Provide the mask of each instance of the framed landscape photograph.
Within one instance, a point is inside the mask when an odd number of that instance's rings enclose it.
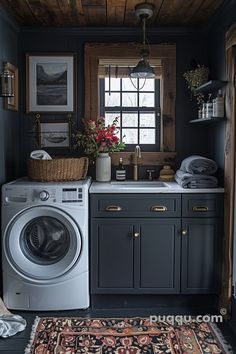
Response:
[[[69,54],[55,55],[31,55],[27,54],[26,59],[26,72],[27,76],[26,95],[26,112],[70,112],[74,111],[74,56]]]
[[[59,121],[61,122],[39,122],[39,144],[40,148],[70,148],[70,139],[71,135],[70,128],[70,122],[63,122]]]
[[[4,98],[4,109],[9,110],[18,111],[18,96],[19,98],[18,91],[18,68],[13,65],[10,63],[6,63],[6,67],[8,70],[13,76],[13,88],[14,96],[12,97],[8,97]]]

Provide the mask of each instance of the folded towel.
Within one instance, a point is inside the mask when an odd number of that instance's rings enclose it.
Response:
[[[42,150],[35,150],[31,152],[30,157],[30,158],[35,159],[47,160],[51,160],[52,159],[51,157],[46,151]]]
[[[198,155],[192,155],[182,161],[180,168],[180,170],[193,174],[199,174],[210,175],[214,174],[217,170],[217,165],[215,161]]]
[[[176,181],[181,187],[186,188],[198,189],[201,188],[216,188],[218,184],[218,181],[216,177],[207,175],[196,174],[192,174],[184,172],[180,170],[177,170],[175,175],[175,179]]]
[[[23,331],[26,327],[26,320],[21,317],[21,316],[10,313],[6,308],[1,298],[0,299],[0,337],[6,338],[7,337],[12,336],[18,332]]]

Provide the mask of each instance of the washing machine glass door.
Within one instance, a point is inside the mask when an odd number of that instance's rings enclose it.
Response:
[[[59,209],[52,207],[44,207],[41,206],[28,209],[16,217],[11,223],[5,236],[5,252],[9,261],[14,268],[23,275],[31,278],[40,279],[50,279],[58,277],[67,272],[78,261],[81,251],[82,243],[81,234],[78,226],[71,217]]]
[[[58,262],[65,257],[68,251],[70,244],[70,234],[68,229],[65,224],[54,217],[50,216],[40,216],[30,221],[23,229],[21,233],[20,245],[22,250],[25,254],[25,256],[32,260],[32,262],[39,264],[52,264]]]

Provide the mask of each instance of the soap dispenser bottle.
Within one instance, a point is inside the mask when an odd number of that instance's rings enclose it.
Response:
[[[126,170],[123,164],[123,160],[121,156],[119,160],[119,165],[117,169],[116,170],[116,180],[119,181],[125,181],[126,179]]]

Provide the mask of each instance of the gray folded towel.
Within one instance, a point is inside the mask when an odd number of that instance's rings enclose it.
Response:
[[[177,170],[175,175],[175,179],[176,181],[181,187],[186,188],[196,189],[205,188],[216,188],[218,184],[218,181],[216,177],[207,175],[196,174],[192,174],[184,172],[180,170]]]
[[[214,174],[217,170],[217,165],[215,161],[199,155],[192,155],[182,161],[180,168],[180,170],[193,174],[199,174],[210,175]]]

